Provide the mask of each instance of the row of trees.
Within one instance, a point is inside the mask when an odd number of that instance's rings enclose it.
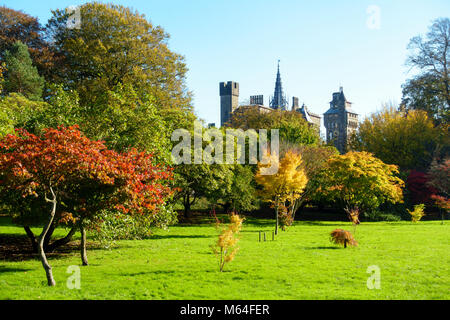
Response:
[[[171,190],[164,182],[173,176],[168,168],[155,165],[152,155],[132,149],[125,153],[119,153],[107,149],[103,142],[90,140],[81,133],[77,127],[60,127],[56,129],[45,129],[41,138],[24,130],[18,130],[16,135],[8,135],[0,140],[1,157],[0,162],[0,191],[2,204],[7,206],[9,212],[16,213],[26,222],[33,216],[46,221],[38,240],[37,247],[50,287],[55,284],[50,266],[46,258],[44,244],[48,232],[55,224],[62,223],[78,227],[81,234],[81,254],[83,265],[88,265],[86,250],[86,227],[97,224],[99,214],[104,210],[114,210],[128,214],[146,214],[156,216],[159,208],[171,194]]]
[[[25,13],[0,6],[0,184],[1,194],[0,211],[12,216],[15,222],[23,226],[35,250],[40,255],[50,286],[55,284],[46,253],[70,241],[77,230],[81,233],[81,256],[83,265],[87,265],[86,246],[86,229],[94,230],[102,228],[104,219],[144,221],[146,228],[166,225],[176,221],[176,215],[170,204],[174,193],[171,163],[171,132],[177,128],[190,128],[195,118],[191,105],[191,95],[184,84],[187,70],[182,56],[169,50],[167,41],[169,36],[161,27],[152,25],[143,15],[124,6],[94,2],[79,6],[82,22],[79,28],[66,28],[70,14],[64,10],[55,10],[47,24],[43,26],[34,18]],[[56,240],[51,237],[57,227],[69,228],[67,236]],[[31,231],[34,226],[43,228],[38,237]]]
[[[292,223],[299,208],[307,202],[330,203],[345,209],[351,215],[357,210],[371,210],[385,203],[401,203],[403,181],[411,169],[429,170],[430,181],[440,191],[435,193],[442,203],[448,200],[448,176],[439,176],[443,171],[448,172],[448,161],[443,158],[448,147],[448,122],[445,117],[448,107],[426,110],[411,102],[401,110],[389,109],[365,120],[351,143],[354,152],[339,156],[334,147],[323,145],[316,129],[312,127],[296,112],[282,112],[260,113],[256,108],[245,108],[234,114],[227,127],[237,129],[279,129],[281,145],[278,175],[260,176],[261,165],[239,164],[207,164],[173,165],[171,155],[173,144],[170,137],[174,129],[184,128],[192,132],[195,118],[191,105],[191,95],[185,86],[186,68],[183,57],[167,49],[168,34],[160,27],[154,26],[141,14],[123,6],[92,2],[79,7],[82,22],[79,28],[70,29],[66,27],[69,14],[64,10],[55,10],[45,27],[30,15],[0,6],[0,176],[1,211],[11,215],[24,229],[41,258],[50,285],[55,284],[45,253],[70,240],[77,229],[81,234],[81,255],[83,264],[87,264],[86,249],[86,229],[100,229],[105,219],[123,220],[123,216],[148,223],[148,227],[167,225],[177,220],[171,205],[180,204],[189,218],[192,205],[200,198],[206,198],[213,208],[220,205],[226,210],[250,211],[258,207],[262,201],[271,203],[276,210],[277,232],[279,220],[283,226]],[[69,228],[67,236],[57,240],[52,239],[53,230],[63,226]],[[32,225],[43,227],[37,238],[31,230]]]
[[[424,203],[428,206],[437,206],[441,208],[443,213],[448,210],[449,194],[450,190],[448,186],[450,177],[448,173],[450,140],[449,130],[450,102],[450,18],[439,18],[434,21],[425,36],[417,36],[412,38],[408,46],[410,53],[407,59],[406,64],[415,74],[403,84],[403,97],[400,106],[387,105],[380,111],[366,118],[360,125],[356,134],[352,138],[350,145],[350,150],[365,151],[370,152],[386,163],[399,166],[399,176],[406,181],[407,195],[406,199],[410,205]]]

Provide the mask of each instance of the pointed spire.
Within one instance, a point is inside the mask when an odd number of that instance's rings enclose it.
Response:
[[[278,60],[278,64],[276,80],[275,86],[274,95],[270,103],[270,107],[274,109],[277,109],[286,110],[288,104],[286,99],[283,93],[282,86],[280,71],[280,60]]]

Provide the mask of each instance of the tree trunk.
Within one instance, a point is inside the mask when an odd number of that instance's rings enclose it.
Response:
[[[68,243],[72,240],[72,238],[76,231],[76,226],[73,226],[70,230],[68,234],[63,238],[53,241],[55,242],[50,243],[48,247],[46,249],[47,252],[53,252],[55,249]]]
[[[53,235],[55,228],[55,222],[53,221],[48,230],[44,239],[44,248],[46,252],[49,252],[48,249],[52,235]]]
[[[278,235],[279,219],[279,209],[277,204],[275,209],[276,211],[276,222],[275,235]]]
[[[184,209],[185,207],[184,214],[185,218],[190,218],[191,208],[190,197],[189,192],[184,198]]]
[[[38,253],[39,251],[38,247],[39,245],[38,241],[35,236],[30,227],[28,226],[24,226],[25,231],[27,235],[30,239],[32,247],[33,252]]]
[[[87,254],[86,249],[86,231],[83,225],[82,226],[82,222],[80,222],[81,241],[80,245],[80,249],[82,264],[83,266],[87,266],[88,264]]]
[[[63,238],[53,241],[53,242],[46,245],[46,240],[44,240],[44,251],[48,253],[48,252],[52,252],[59,247],[64,245],[68,243],[72,240],[72,238],[76,231],[76,226],[75,226],[70,229],[70,230],[68,234]],[[38,240],[34,234],[29,226],[24,226],[24,229],[31,242],[33,252],[38,254],[39,250],[38,247],[39,245]],[[50,233],[52,229],[51,227],[47,233],[47,234],[45,239],[49,239],[48,234],[49,233]]]
[[[54,280],[52,272],[52,268],[49,264],[46,257],[44,249],[44,245],[45,237],[53,221],[56,211],[56,203],[57,205],[56,196],[54,193],[52,188],[50,187],[51,192],[53,197],[52,199],[45,198],[47,202],[52,202],[52,208],[49,219],[47,224],[44,228],[39,238],[39,244],[38,248],[40,259],[46,273],[48,284],[48,286],[55,286],[56,284],[55,280]]]

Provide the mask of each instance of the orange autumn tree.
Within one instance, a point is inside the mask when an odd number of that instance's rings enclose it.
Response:
[[[295,201],[300,198],[306,186],[308,180],[304,171],[301,167],[302,163],[301,155],[289,149],[281,160],[274,154],[267,154],[270,160],[269,164],[258,163],[258,171],[255,177],[257,183],[261,185],[263,189],[261,193],[263,199],[269,202],[275,210],[276,216],[276,221],[275,234],[278,234],[279,220],[279,213],[280,209],[288,212],[284,214],[292,215],[295,205]],[[278,164],[278,172],[271,175],[266,175],[262,174],[264,168]]]
[[[401,203],[403,196],[402,189],[404,182],[395,175],[398,174],[398,167],[394,165],[390,165],[386,164],[371,154],[366,152],[350,152],[343,155],[338,155],[331,157],[323,170],[316,176],[315,181],[316,194],[320,194],[320,197],[337,202],[341,204],[351,220],[355,225],[359,223],[358,217],[359,212],[378,208],[384,202]]]
[[[102,141],[92,141],[86,137],[75,127],[46,128],[40,137],[21,129],[16,131],[16,135],[8,135],[0,140],[0,189],[3,195],[1,200],[13,207],[23,208],[23,214],[31,214],[26,208],[39,206],[46,219],[39,240],[38,250],[40,259],[45,270],[49,287],[55,285],[51,267],[47,260],[44,248],[44,239],[58,211],[68,212],[65,216],[69,218],[79,227],[81,234],[81,252],[83,265],[87,265],[85,225],[95,220],[100,212],[105,209],[130,214],[158,214],[158,208],[172,192],[166,185],[165,180],[171,179],[171,171],[166,168],[154,165],[152,155],[134,150],[124,153],[119,153],[107,149]]]

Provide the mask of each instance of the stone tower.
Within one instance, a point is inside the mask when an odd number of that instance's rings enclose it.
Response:
[[[353,132],[357,129],[358,123],[358,114],[351,109],[352,103],[346,100],[342,86],[338,92],[333,93],[329,110],[324,113],[324,123],[326,130],[326,137],[327,143],[332,142],[341,154],[346,153],[348,140]]]
[[[226,82],[228,83],[222,82],[220,84],[220,99],[221,117],[220,121],[222,126],[230,120],[232,112],[236,110],[238,106],[239,92],[239,83],[231,81]]]

